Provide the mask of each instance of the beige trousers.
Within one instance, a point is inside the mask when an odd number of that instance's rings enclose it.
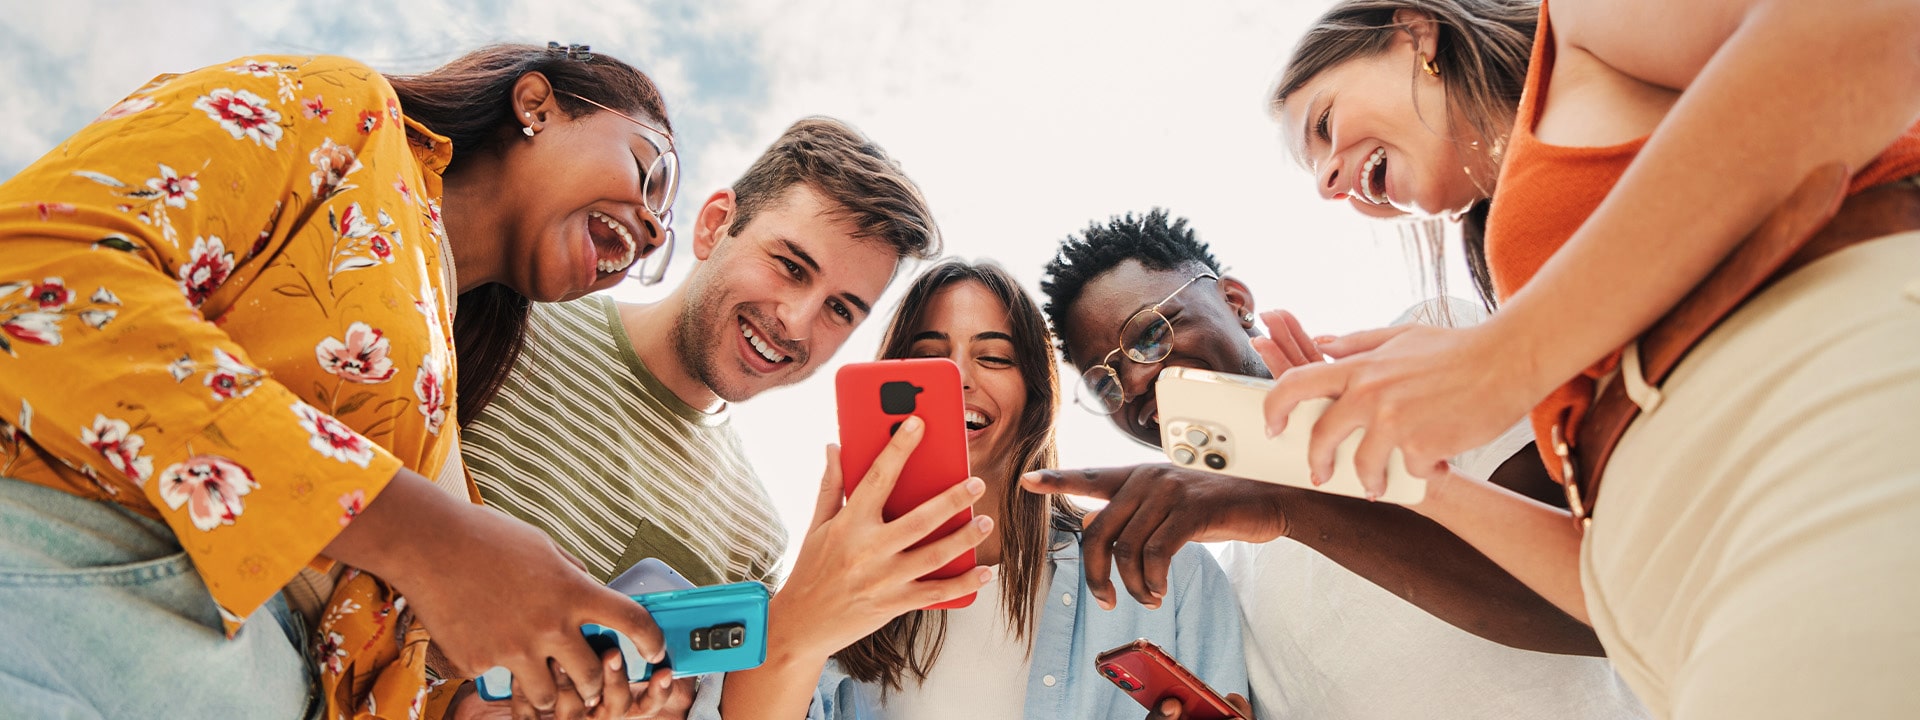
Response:
[[[1592,621],[1618,670],[1657,717],[1681,719],[1920,718],[1920,232],[1895,235],[1846,249],[1793,274],[1749,303],[1700,344],[1664,385],[1662,402],[1632,426],[1615,452],[1582,551],[1582,574]]]

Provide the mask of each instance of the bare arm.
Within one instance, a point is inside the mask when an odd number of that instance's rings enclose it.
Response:
[[[1102,606],[1111,607],[1114,595],[1106,558],[1112,557],[1129,592],[1144,605],[1154,608],[1165,591],[1169,559],[1184,543],[1235,540],[1263,543],[1284,535],[1313,548],[1335,562],[1443,620],[1475,635],[1516,648],[1564,654],[1599,655],[1603,653],[1591,628],[1562,611],[1445,527],[1404,507],[1161,465],[1031,473],[1022,482],[1034,492],[1062,492],[1110,500],[1088,525],[1081,542],[1089,589]]]
[[[1813,0],[1755,0],[1727,3],[1674,3],[1657,0],[1564,0],[1551,6],[1557,30],[1566,44],[1637,80],[1685,90],[1616,186],[1577,233],[1491,321],[1507,338],[1531,338],[1533,395],[1540,395],[1643,330],[1701,280],[1770,209],[1779,204],[1816,166],[1839,160],[1856,169],[1870,162],[1920,115],[1920,4],[1893,0],[1865,0],[1841,5]]]

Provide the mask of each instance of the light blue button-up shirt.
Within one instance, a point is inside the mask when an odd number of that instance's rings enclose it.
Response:
[[[1156,643],[1221,694],[1247,694],[1248,681],[1242,644],[1240,613],[1227,578],[1213,557],[1201,546],[1190,543],[1177,553],[1169,566],[1169,594],[1158,610],[1148,610],[1120,589],[1114,610],[1101,610],[1084,583],[1078,535],[1056,529],[1050,556],[1052,579],[1040,610],[1023,713],[1028,719],[1140,719],[1147,711],[1096,671],[1095,658],[1100,653],[1143,637]],[[888,716],[880,700],[880,686],[850,679],[835,661],[827,663],[807,715],[810,720],[885,720]],[[702,682],[689,718],[718,720],[721,683],[712,679]]]

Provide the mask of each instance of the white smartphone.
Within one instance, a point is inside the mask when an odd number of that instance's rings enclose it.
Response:
[[[1338,448],[1333,476],[1317,487],[1311,483],[1307,456],[1312,427],[1331,400],[1317,399],[1300,403],[1289,417],[1286,430],[1272,439],[1266,436],[1263,402],[1274,381],[1266,379],[1173,366],[1160,372],[1156,385],[1163,450],[1175,465],[1260,481],[1361,498],[1367,495],[1353,467],[1353,456],[1362,436],[1357,431]],[[1381,500],[1402,504],[1416,504],[1425,498],[1426,481],[1408,474],[1397,450],[1390,456],[1387,470],[1388,486]]]

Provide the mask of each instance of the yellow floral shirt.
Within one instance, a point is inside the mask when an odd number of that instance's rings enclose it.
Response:
[[[333,57],[253,57],[184,74],[158,77],[0,188],[0,474],[121,505],[169,524],[204,580],[230,633],[304,567],[326,568],[323,549],[403,466],[433,479],[458,443],[451,392],[454,372],[439,218],[440,174],[452,156],[450,142],[403,117],[391,85],[365,65]],[[338,585],[313,641],[331,714],[406,716],[424,702],[426,632],[406,622],[405,601],[375,578],[349,570]]]

